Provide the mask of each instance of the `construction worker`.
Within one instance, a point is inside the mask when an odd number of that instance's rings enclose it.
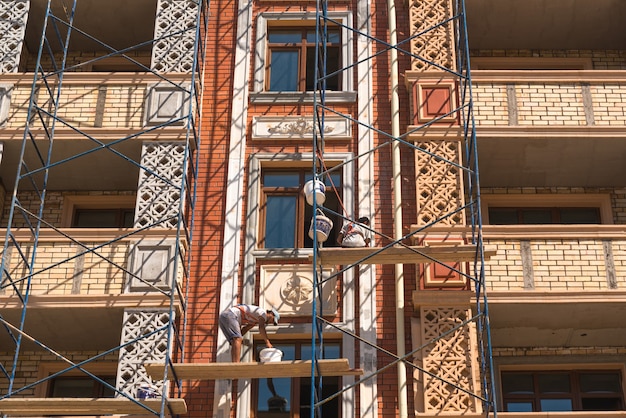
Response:
[[[261,336],[264,340],[267,347],[272,348],[273,346],[267,336],[266,329],[266,323],[277,325],[281,315],[274,308],[267,310],[254,305],[240,304],[223,311],[219,317],[219,326],[231,346],[231,361],[236,363],[240,362],[241,348],[243,340],[243,335],[258,324]]]
[[[349,222],[344,225],[338,235],[337,242],[343,247],[365,247],[369,245],[370,241],[370,230],[362,225],[369,226],[370,222],[369,217],[361,217],[355,222]]]

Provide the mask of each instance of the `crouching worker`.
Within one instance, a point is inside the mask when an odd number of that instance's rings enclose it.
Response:
[[[258,325],[261,336],[264,340],[267,347],[271,348],[273,347],[267,336],[266,329],[266,323],[277,325],[280,318],[279,313],[274,309],[266,310],[254,305],[241,304],[224,310],[219,317],[219,326],[231,346],[231,356],[232,362],[240,362],[241,348],[243,340],[243,335],[245,334],[256,325]]]
[[[343,247],[355,248],[356,247],[364,247],[369,246],[371,240],[370,236],[370,232],[368,228],[370,221],[368,217],[361,217],[355,222],[347,222],[342,228],[337,238],[337,242]]]

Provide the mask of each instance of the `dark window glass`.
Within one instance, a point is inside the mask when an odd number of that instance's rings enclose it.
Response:
[[[92,398],[109,398],[114,397],[115,391],[102,383],[91,378],[78,376],[74,377],[60,376],[51,380],[51,384],[49,394],[50,397]],[[115,377],[101,377],[100,378],[115,388]]]
[[[134,209],[79,209],[81,208],[75,210],[72,226],[74,227],[91,228],[129,228],[133,226],[134,218]]]
[[[532,224],[600,224],[601,220],[599,208],[525,208],[501,207],[490,207],[488,210],[490,224],[497,225]]]

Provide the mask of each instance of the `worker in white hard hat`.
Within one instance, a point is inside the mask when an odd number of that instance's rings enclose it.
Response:
[[[241,350],[243,339],[243,335],[258,324],[261,337],[265,340],[266,347],[271,348],[273,347],[266,333],[266,324],[270,324],[277,325],[281,315],[274,308],[266,310],[258,306],[245,304],[240,304],[223,311],[219,317],[219,326],[231,346],[231,356],[232,362],[240,362]]]

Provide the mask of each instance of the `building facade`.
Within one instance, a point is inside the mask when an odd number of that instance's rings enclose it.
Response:
[[[265,418],[319,416],[346,417],[547,417],[559,412],[578,417],[626,417],[626,144],[626,40],[620,27],[626,6],[613,1],[418,0],[394,3],[354,0],[329,2],[142,0],[105,6],[83,0],[73,2],[12,0],[2,2],[3,52],[0,79],[0,174],[2,181],[2,227],[6,229],[1,288],[0,411],[10,416],[135,414]],[[283,351],[283,362],[343,359],[350,368],[318,378],[288,370],[276,377],[256,361],[263,342],[256,328],[244,336],[243,370],[230,365],[229,345],[217,326],[219,312],[240,302],[278,309],[282,320],[267,330],[273,345]],[[366,249],[343,249],[337,241],[342,225],[366,216],[371,243]],[[225,365],[220,373],[178,377],[179,363],[199,370],[206,365]],[[308,202],[304,189],[312,179],[324,184],[324,200]],[[161,396],[147,402],[140,399],[146,384]],[[317,219],[329,219],[334,227],[320,236]],[[97,398],[89,409],[80,404]]]

